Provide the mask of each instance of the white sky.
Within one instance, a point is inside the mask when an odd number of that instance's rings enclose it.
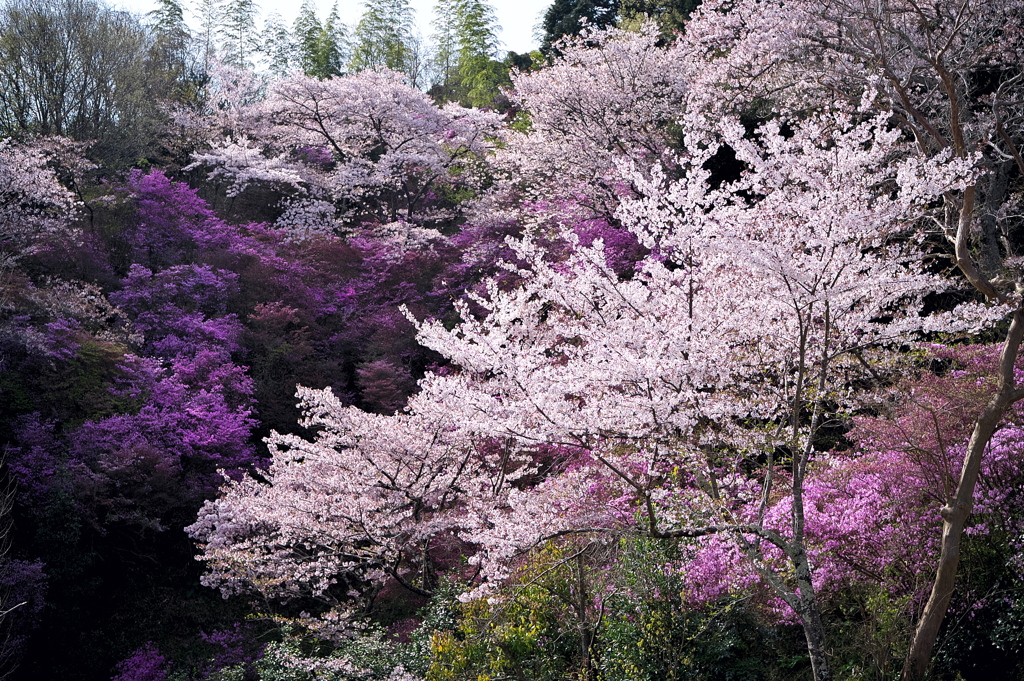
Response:
[[[504,49],[522,53],[536,49],[538,45],[533,36],[534,26],[540,22],[541,16],[553,0],[490,0],[496,11],[498,22],[502,28],[499,34]],[[289,25],[296,15],[302,0],[259,0],[260,14],[263,18],[275,12],[280,14]],[[425,39],[431,34],[430,22],[434,0],[409,0],[415,12],[419,30]],[[357,23],[362,13],[362,3],[358,0],[338,0],[339,15],[346,24],[353,26]],[[156,4],[151,0],[112,0],[111,4],[138,13],[144,13],[153,10]],[[325,19],[335,0],[314,0],[321,20]],[[188,11],[192,4],[187,0],[183,3]]]

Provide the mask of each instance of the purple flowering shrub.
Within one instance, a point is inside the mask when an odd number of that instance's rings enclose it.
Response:
[[[218,672],[226,668],[241,668],[249,674],[255,676],[253,665],[263,656],[266,644],[257,639],[255,629],[236,623],[231,628],[215,630],[208,634],[203,632],[199,635],[209,652],[205,662],[201,665],[197,681],[209,679]]]
[[[199,197],[197,192],[184,183],[174,182],[159,170],[148,173],[133,171],[128,180],[127,188],[134,201],[133,227],[128,238],[136,262],[145,264],[152,269],[195,262],[208,250],[230,246],[233,230],[215,215],[206,202]]]
[[[857,585],[875,585],[893,599],[910,598],[915,602],[927,595],[921,591],[937,560],[940,520],[939,511],[954,483],[976,415],[987,395],[998,348],[985,346],[935,346],[928,348],[933,363],[943,368],[941,372],[926,372],[900,386],[892,400],[875,406],[881,415],[856,418],[848,437],[857,444],[853,450],[820,454],[805,480],[806,535],[817,590],[834,597]],[[1008,559],[1024,554],[1024,411],[1018,406],[995,434],[983,466],[971,520],[966,531],[969,537],[989,537],[990,546],[1004,545]],[[693,604],[706,604],[736,591],[749,590],[765,594],[759,579],[733,540],[717,536],[696,543],[689,560],[673,566],[687,576],[687,597]],[[767,523],[785,535],[788,531],[791,497],[778,494],[769,512]],[[788,622],[794,615],[784,603],[764,595],[764,602],[771,616]],[[982,594],[975,593],[962,608],[983,607]]]
[[[118,663],[111,681],[165,681],[170,678],[204,681],[221,678],[220,673],[227,669],[241,669],[246,678],[256,678],[255,664],[263,657],[266,644],[258,640],[257,631],[252,626],[236,623],[228,628],[216,629],[209,633],[201,631],[187,646],[187,656],[190,662],[188,671],[176,667],[172,659],[151,641],[144,644]]]
[[[213,269],[205,265],[180,265],[156,273],[140,265],[132,265],[128,275],[122,282],[123,288],[110,296],[111,300],[131,316],[136,329],[147,337],[145,348],[155,355],[166,357],[193,352],[196,347],[205,346],[221,348],[230,353],[238,350],[237,336],[241,329],[234,315],[228,315],[226,311],[229,299],[236,288],[237,275],[229,271]]]
[[[166,681],[168,677],[168,661],[160,652],[154,643],[148,642],[138,649],[129,657],[117,664],[115,676],[110,681]]]

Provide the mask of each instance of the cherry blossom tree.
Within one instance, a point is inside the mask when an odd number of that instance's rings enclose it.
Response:
[[[81,145],[62,138],[44,138],[33,143],[19,144],[7,139],[0,143],[0,331],[19,333],[17,316],[34,307],[74,309],[88,307],[87,297],[94,301],[101,297],[95,287],[80,287],[57,280],[33,283],[21,268],[26,259],[53,247],[54,243],[64,242],[74,244],[82,239],[80,220],[82,205],[74,193],[62,184],[58,176],[60,170],[73,182],[91,165],[80,156]]]
[[[20,145],[6,139],[0,146],[0,239],[0,257],[7,266],[20,257],[32,252],[48,239],[58,235],[69,236],[75,231],[71,223],[79,204],[72,192],[60,183],[52,165],[76,148],[72,141],[53,138],[33,145]]]
[[[688,54],[692,83],[689,113],[693,120],[767,102],[774,109],[797,111],[821,108],[891,110],[895,120],[915,141],[916,153],[923,158],[953,157],[974,160],[979,171],[975,181],[956,191],[945,193],[935,224],[953,251],[956,266],[985,299],[1015,306],[991,400],[980,412],[965,455],[959,482],[942,505],[942,549],[930,598],[924,608],[903,672],[904,680],[922,679],[953,590],[963,529],[971,511],[983,453],[1010,405],[1024,396],[1012,370],[1024,335],[1024,313],[1019,308],[1019,268],[1012,238],[1015,199],[1009,180],[1012,168],[1024,171],[1020,149],[1024,134],[1020,124],[1024,94],[1020,72],[1024,57],[1024,21],[1020,4],[1001,0],[970,0],[926,5],[914,2],[877,3],[841,0],[824,2],[707,2],[689,25],[680,47]]]
[[[496,165],[507,172],[508,189],[525,201],[557,203],[569,199],[604,217],[612,217],[620,196],[629,190],[616,165],[616,159],[628,158],[653,165],[673,142],[671,129],[680,112],[686,91],[683,63],[676,48],[660,48],[656,25],[647,23],[637,32],[588,29],[581,37],[564,39],[560,54],[549,67],[538,71],[514,74],[510,99],[528,113],[529,131],[508,133],[507,146],[497,155]]]
[[[444,212],[433,216],[430,203],[442,187],[476,187],[482,182],[480,160],[499,131],[499,119],[495,115],[451,105],[439,110],[425,95],[404,84],[399,73],[366,71],[355,75],[323,81],[299,75],[276,83],[266,101],[240,110],[248,135],[228,136],[210,150],[196,155],[196,163],[211,167],[211,176],[228,178],[236,194],[257,181],[285,189],[292,195],[278,223],[297,231],[331,231],[339,223],[346,225],[368,221],[383,224],[400,221],[413,223],[446,217]]]
[[[545,538],[568,532],[589,532],[596,517],[606,529],[614,517],[603,511],[617,499],[630,499],[645,532],[654,537],[692,537],[729,532],[760,575],[804,624],[816,677],[831,678],[805,541],[804,483],[826,413],[850,399],[842,384],[860,349],[898,342],[921,328],[943,328],[951,322],[917,316],[922,295],[948,286],[942,279],[920,273],[920,259],[901,249],[895,238],[920,215],[922,201],[969,180],[970,163],[898,162],[900,133],[879,121],[852,126],[833,119],[803,122],[788,139],[774,126],[763,127],[752,142],[738,123],[722,125],[720,134],[749,168],[742,179],[713,190],[704,163],[718,147],[709,147],[686,162],[687,175],[683,181],[649,181],[642,199],[625,203],[620,215],[659,256],[647,259],[639,276],[622,282],[605,266],[600,248],[580,249],[566,267],[545,262],[543,251],[525,241],[519,254],[531,264],[524,286],[508,293],[492,286],[486,319],[474,320],[463,307],[464,323],[451,332],[435,322],[421,327],[421,340],[464,369],[455,377],[427,377],[417,409],[461,410],[467,429],[537,442],[559,442],[587,449],[594,462],[527,492],[511,490],[502,502],[513,510],[506,520],[489,513],[476,540],[496,559],[507,558]],[[779,488],[793,496],[786,528],[770,528],[764,513]],[[796,579],[791,585],[765,555],[781,551]],[[760,476],[743,476],[743,460],[760,455],[768,460]],[[566,507],[582,508],[583,526],[565,526]],[[670,483],[677,468],[691,477],[684,493]],[[587,484],[608,487],[606,495],[586,495]],[[897,197],[878,195],[882,186],[901,187]],[[789,460],[789,475],[776,472],[779,458]]]
[[[1012,314],[996,387],[965,448],[963,473],[946,500],[939,575],[904,672],[909,679],[922,672],[951,592],[959,545],[985,449],[1010,405],[1022,396],[1013,369],[1024,328],[1016,287],[1019,268],[1010,237],[1014,225],[1010,170],[1018,162],[1019,6],[995,0],[922,9],[908,2],[877,7],[861,2],[712,2],[699,11],[677,44],[661,48],[656,31],[591,33],[566,47],[548,70],[516,76],[513,97],[529,114],[496,155],[499,186],[473,208],[480,223],[528,225],[500,276],[456,310],[459,318],[420,322],[420,340],[456,367],[427,376],[405,413],[387,418],[346,409],[328,392],[302,392],[316,440],[271,437],[276,461],[269,477],[230,483],[192,529],[211,567],[210,581],[229,592],[251,588],[273,595],[318,594],[340,608],[330,618],[340,625],[352,585],[394,577],[424,591],[408,575],[428,562],[410,559],[414,548],[451,534],[476,546],[480,596],[500,584],[523,553],[544,542],[574,537],[595,541],[626,532],[658,539],[691,539],[730,570],[742,564],[804,628],[815,678],[832,679],[817,591],[852,577],[829,561],[827,535],[864,536],[875,510],[900,491],[877,482],[907,462],[886,449],[851,465],[822,452],[830,419],[854,408],[868,352],[885,352],[929,331],[976,330]],[[282,224],[329,226],[336,218],[392,223],[379,231],[410,240],[430,192],[469,168],[462,159],[487,152],[486,144],[435,144],[438,130],[452,130],[431,105],[401,98],[397,77],[364,73],[356,80],[286,81],[265,104],[245,109],[252,139],[230,139],[196,158],[241,187],[256,181],[289,188],[298,199]],[[922,314],[925,298],[954,284],[930,271],[932,225],[953,249],[956,265],[988,303],[967,303],[952,313]],[[583,240],[578,224],[598,218],[627,227],[645,249],[629,267],[613,267],[604,240]],[[414,122],[373,115],[376,88],[411,104]],[[854,529],[819,511],[846,501],[859,503]],[[735,176],[714,171],[723,156],[735,156]],[[563,454],[541,466],[535,452],[547,446]],[[430,486],[405,472],[427,470]]]
[[[318,428],[315,441],[275,434],[268,439],[274,459],[270,468],[258,477],[228,483],[219,499],[208,503],[188,531],[199,541],[210,570],[203,582],[228,594],[254,589],[267,597],[288,599],[310,594],[326,600],[333,607],[316,626],[326,634],[347,632],[367,582],[374,586],[373,595],[390,576],[417,593],[429,594],[434,585],[428,553],[433,539],[458,527],[458,514],[446,513],[462,500],[461,481],[474,466],[473,448],[462,439],[453,420],[433,421],[410,415],[380,416],[342,405],[329,389],[318,391],[300,389],[308,427]]]

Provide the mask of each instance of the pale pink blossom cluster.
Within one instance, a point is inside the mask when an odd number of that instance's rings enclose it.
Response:
[[[433,205],[434,193],[444,187],[477,187],[485,178],[482,158],[503,134],[497,114],[450,105],[438,107],[423,93],[406,85],[400,73],[365,71],[354,75],[323,80],[297,75],[272,83],[264,100],[232,104],[233,120],[217,121],[223,132],[207,150],[196,152],[193,167],[207,167],[211,176],[225,179],[229,184],[233,195],[256,183],[284,192],[285,210],[279,225],[300,237],[309,232],[345,230],[367,221],[427,223],[450,216]]]
[[[73,157],[76,167],[84,163],[75,155],[80,146],[68,140],[53,137],[33,144],[18,144],[9,140],[0,141],[0,258],[6,268],[11,260],[32,252],[47,239],[59,236],[73,239],[78,235],[74,220],[80,203],[71,191],[59,182],[54,166]]]
[[[1024,11],[1015,0],[968,0],[950,3],[920,3],[913,0],[897,0],[880,4],[869,0],[748,0],[738,3],[727,0],[705,1],[679,41],[691,83],[688,114],[712,117],[759,100],[784,111],[799,112],[827,107],[847,111],[889,111],[918,134],[917,143],[930,152],[957,144],[953,137],[966,132],[967,143],[997,136],[995,104],[1004,105],[1003,123],[1020,103],[1010,88],[1000,88],[969,108],[954,100],[970,85],[961,79],[968,73],[1014,68],[1024,56]],[[957,125],[965,126],[961,133],[953,132]]]
[[[629,191],[617,172],[616,159],[631,158],[649,165],[656,163],[673,142],[673,122],[680,116],[687,89],[680,51],[675,47],[660,47],[657,25],[646,22],[638,32],[615,29],[599,30],[589,29],[577,38],[567,38],[560,54],[543,70],[514,74],[511,98],[527,112],[528,130],[506,132],[506,145],[497,152],[494,162],[506,192],[511,191],[529,201],[573,200],[586,206],[590,212],[612,214],[619,196]]]
[[[203,556],[211,568],[203,583],[220,588],[226,594],[254,588],[266,595],[286,598],[306,594],[321,597],[338,606],[333,616],[343,622],[351,613],[347,605],[359,595],[354,589],[366,580],[380,584],[418,558],[432,537],[458,529],[462,478],[475,463],[455,420],[428,421],[417,415],[379,416],[341,405],[328,388],[320,392],[302,388],[299,393],[308,417],[304,423],[318,434],[313,441],[276,434],[268,439],[274,462],[256,476],[228,482],[220,499],[207,503],[190,532],[202,540]]]

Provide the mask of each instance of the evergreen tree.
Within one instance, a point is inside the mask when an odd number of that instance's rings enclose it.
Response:
[[[341,75],[346,57],[348,37],[346,27],[339,17],[337,2],[335,3],[322,30],[319,44],[317,69],[309,74],[316,77],[325,78]]]
[[[258,7],[255,0],[229,0],[225,6],[219,32],[222,42],[223,59],[226,63],[242,68],[252,67],[250,57],[260,50],[260,46],[256,28],[256,21],[258,14]]]
[[[320,22],[313,4],[310,0],[304,0],[294,24],[293,41],[298,65],[306,75],[322,79],[334,77],[342,73],[346,55],[347,34],[345,25],[341,22],[336,3],[324,24]]]
[[[185,26],[183,6],[176,0],[156,0],[157,7],[145,15],[149,18],[151,29],[158,35],[172,34],[181,32],[188,33]]]
[[[203,78],[196,73],[192,48],[192,36],[185,22],[183,6],[176,0],[157,0],[157,8],[146,14],[154,40],[150,49],[156,79],[167,96],[178,101],[185,101],[194,98],[197,89],[196,83]]]
[[[224,0],[197,0],[195,14],[199,28],[199,38],[204,70],[208,71],[210,63],[216,54],[216,43],[219,29],[224,12]]]
[[[366,0],[364,13],[355,30],[351,67],[352,71],[389,69],[405,72],[410,71],[414,48],[414,38],[413,34],[414,18],[413,11],[407,0]]]
[[[579,35],[582,27],[580,22],[584,18],[588,26],[603,27],[614,24],[619,10],[619,0],[555,0],[546,12],[542,23],[543,33],[541,48],[545,54],[551,53],[556,42],[565,35]]]
[[[501,27],[497,25],[494,8],[483,0],[458,0],[458,14],[459,18],[458,31],[459,50],[462,56],[471,55],[478,55],[495,56],[499,45],[497,34]]]
[[[167,63],[169,71],[185,64],[191,35],[184,19],[184,11],[181,3],[176,0],[156,0],[157,7],[146,15],[149,21],[149,27],[155,38],[155,48],[160,58]]]
[[[431,69],[430,56],[430,50],[421,34],[417,32],[411,36],[407,44],[408,48],[404,73],[407,78],[407,83],[412,87],[419,89],[429,81]]]
[[[316,14],[315,4],[310,0],[303,0],[293,26],[293,38],[299,67],[308,75],[315,67],[317,54],[319,49],[323,28]]]
[[[496,60],[499,44],[497,33],[499,29],[493,8],[482,0],[441,0],[435,5],[434,36],[436,48],[434,64],[438,79],[433,95],[441,100],[459,100],[472,106],[485,106],[491,103],[501,84],[507,81],[507,70]]]
[[[289,73],[297,60],[296,40],[281,16],[274,12],[266,20],[264,27],[264,35],[266,42],[263,52],[268,58],[268,69],[274,76],[283,77]]]
[[[457,83],[459,48],[458,34],[459,30],[459,17],[458,6],[461,0],[438,0],[434,6],[432,24],[434,32],[431,36],[434,47],[434,52],[432,60],[434,83],[431,93],[437,100],[448,101],[458,97],[455,93]]]
[[[502,82],[507,80],[507,71],[500,62],[496,61],[499,44],[497,33],[500,28],[497,24],[493,8],[482,0],[460,0],[459,41],[459,76],[463,90],[465,91],[464,102],[473,106],[485,106],[490,105]]]

